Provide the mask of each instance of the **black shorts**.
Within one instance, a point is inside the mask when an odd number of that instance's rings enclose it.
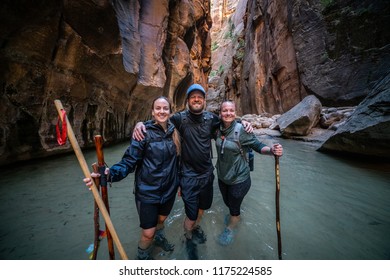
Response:
[[[232,216],[236,216],[240,215],[240,210],[242,202],[245,196],[248,192],[250,188],[251,184],[251,178],[249,177],[248,179],[243,182],[233,185],[228,185],[224,183],[220,180],[218,180],[219,187],[225,204],[229,209],[230,215]]]
[[[152,204],[141,202],[142,201],[136,199],[136,205],[139,216],[140,226],[143,229],[147,229],[152,228],[157,226],[158,220],[158,216],[168,216],[170,213],[173,207],[173,205],[175,201],[175,196],[174,196],[164,204]]]
[[[185,207],[185,211],[186,215],[190,220],[195,221],[198,216],[198,209],[206,210],[210,208],[212,203],[213,197],[213,188],[214,174],[211,172],[209,176],[204,178],[182,177],[180,181],[181,191],[182,197]]]

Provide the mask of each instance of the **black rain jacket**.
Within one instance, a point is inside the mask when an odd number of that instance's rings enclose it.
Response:
[[[150,121],[145,123],[146,129],[146,134],[144,140],[140,141],[132,139],[130,146],[127,149],[121,161],[110,168],[110,180],[113,182],[119,181],[126,177],[129,173],[135,172],[135,194],[138,199],[146,203],[164,203],[175,195],[177,191],[179,183],[178,171],[179,169],[179,160],[176,151],[176,147],[173,140],[174,125],[168,121],[168,128],[166,133],[162,127],[154,122]]]

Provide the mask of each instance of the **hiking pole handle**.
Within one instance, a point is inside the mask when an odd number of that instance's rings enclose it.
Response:
[[[98,165],[100,166],[105,165],[104,155],[103,150],[103,140],[101,135],[95,135],[94,139],[95,143],[97,157],[98,161]]]

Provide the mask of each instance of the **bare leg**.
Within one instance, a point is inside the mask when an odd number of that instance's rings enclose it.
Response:
[[[199,209],[198,212],[198,216],[196,221],[193,221],[186,217],[184,222],[185,236],[189,239],[193,238],[192,237],[192,232],[197,225],[199,225],[202,219],[204,212],[204,210],[203,209]]]
[[[230,218],[229,223],[227,227],[232,230],[235,229],[240,221],[240,215],[236,216],[230,216]]]
[[[142,229],[141,236],[139,243],[139,245],[138,245],[141,249],[145,249],[149,248],[152,243],[153,239],[156,229],[156,227],[151,228],[147,229]]]
[[[159,215],[158,218],[157,230],[165,228],[164,227],[164,223],[167,217],[168,216],[165,216]]]
[[[196,223],[196,221],[193,221],[191,220],[187,217],[186,216],[184,223],[184,225],[185,235],[187,239],[192,239],[192,231]]]
[[[139,239],[138,247],[137,258],[140,260],[147,260],[152,259],[150,255],[153,247],[152,246],[153,238],[155,234],[156,228],[157,227],[153,227],[153,228],[146,229],[142,229],[141,236],[140,241]]]
[[[190,260],[194,260],[198,259],[198,255],[197,244],[194,242],[193,237],[193,231],[196,221],[192,221],[187,216],[184,221],[184,226],[186,242],[186,248],[188,256],[188,257]]]
[[[155,244],[160,247],[165,251],[173,251],[174,249],[174,244],[169,243],[169,242],[166,237],[164,231],[164,223],[167,217],[168,216],[161,216],[161,214],[158,218],[157,230],[156,231],[154,238]]]
[[[196,221],[196,224],[199,225],[201,221],[201,218],[202,220],[204,214],[204,210],[203,209],[199,209],[198,212],[198,217]]]

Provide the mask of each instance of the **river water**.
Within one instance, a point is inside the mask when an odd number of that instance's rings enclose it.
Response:
[[[315,151],[315,147],[309,143],[280,139],[284,147],[284,155],[280,160],[280,211],[283,260],[390,260],[390,164],[339,158]],[[82,183],[83,175],[75,155],[68,155],[37,161],[1,170],[0,183],[0,259],[17,260],[88,260],[87,248],[93,241],[93,195]],[[224,217],[228,211],[224,205],[215,179],[213,206],[206,213],[202,223],[208,239],[206,243],[198,245],[199,259],[260,259],[273,260],[278,258],[275,222],[275,186],[274,159],[268,156],[255,154],[255,171],[251,172],[252,186],[242,205],[242,220],[233,245],[224,247],[217,244],[216,238],[223,229]],[[124,180],[114,184],[108,190],[110,201],[111,218],[122,245],[131,260],[135,257],[140,230],[132,192],[133,173]],[[178,197],[173,210],[166,223],[166,235],[175,245],[174,252],[167,254],[156,248],[154,252],[154,259],[187,259],[182,226],[184,218],[183,201]],[[127,147],[125,143],[104,149],[106,164],[111,165],[118,161]],[[107,242],[102,239],[97,259],[108,260]],[[88,163],[95,162],[95,150],[83,152]],[[120,260],[120,255],[116,251],[116,258]]]

